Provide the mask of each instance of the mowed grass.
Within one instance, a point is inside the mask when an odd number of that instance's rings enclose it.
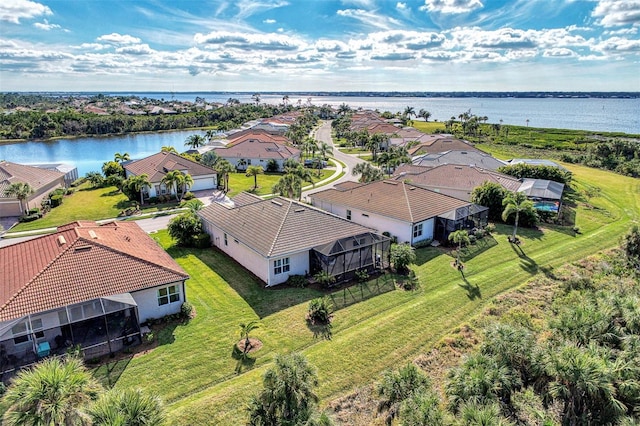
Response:
[[[589,199],[589,207],[579,199],[576,208],[576,223],[583,233],[576,235],[567,228],[549,227],[540,230],[520,230],[522,244],[519,249],[506,242],[512,227],[499,225],[491,240],[480,240],[474,255],[466,256],[464,277],[450,265],[453,259],[446,250],[431,248],[417,250],[418,259],[414,268],[421,282],[418,291],[391,290],[390,277],[374,279],[366,285],[371,297],[358,298],[358,286],[333,294],[339,308],[335,314],[332,340],[316,338],[304,321],[308,300],[322,293],[311,289],[264,289],[250,274],[229,258],[213,249],[197,250],[176,248],[164,233],[157,234],[160,241],[192,277],[187,283],[187,297],[196,307],[197,317],[188,324],[175,327],[163,339],[166,343],[147,354],[131,359],[116,383],[116,387],[140,387],[160,395],[166,404],[171,424],[236,425],[246,421],[246,404],[251,395],[259,391],[263,372],[270,366],[275,354],[300,351],[317,367],[320,383],[318,390],[322,405],[356,388],[376,381],[385,369],[394,368],[429,350],[450,331],[476,314],[495,296],[518,286],[536,274],[548,274],[561,265],[617,244],[621,235],[640,219],[640,181],[606,172],[578,166],[566,166],[574,172],[577,187],[596,186],[601,187],[601,195]],[[251,335],[265,342],[251,366],[239,363],[232,355],[233,346],[239,339],[238,322],[259,319],[261,327]]]
[[[94,189],[85,184],[70,196],[65,196],[61,205],[53,209],[42,218],[32,222],[21,223],[12,228],[12,232],[17,232],[38,229],[53,227],[78,220],[97,220],[116,217],[122,210],[127,208],[132,204],[125,195],[118,191],[116,187],[107,187]]]
[[[258,188],[254,190],[254,180],[253,176],[247,177],[244,172],[230,174],[229,183],[230,190],[229,191],[228,196],[232,197],[244,191],[251,192],[257,195],[267,195],[272,193],[272,189],[273,187],[283,175],[282,173],[265,173],[257,176],[257,180]],[[332,175],[335,170],[327,169],[323,169],[318,177],[316,169],[309,169],[315,183],[320,181]],[[306,182],[304,185],[308,185]]]

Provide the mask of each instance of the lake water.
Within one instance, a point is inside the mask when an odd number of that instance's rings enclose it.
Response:
[[[473,114],[489,117],[487,122],[520,125],[526,125],[527,118],[531,127],[559,128],[619,132],[640,134],[640,99],[555,98],[441,98],[407,97],[352,97],[322,96],[301,98],[290,96],[289,102],[295,105],[309,103],[319,106],[325,104],[336,106],[346,102],[351,108],[377,109],[381,111],[402,112],[409,105],[417,112],[424,108],[432,113],[431,120],[444,121],[470,109]],[[129,153],[132,159],[139,159],[157,152],[164,146],[173,146],[180,152],[185,150],[184,142],[187,137],[200,131],[178,131],[170,132],[94,138],[62,139],[51,141],[33,141],[11,144],[0,144],[0,159],[25,164],[60,162],[75,164],[81,176],[90,171],[100,171],[103,162],[113,159],[115,152]],[[194,101],[196,96],[202,97],[208,102],[224,102],[231,97],[238,99],[242,102],[251,102],[251,94],[176,93],[135,93],[141,97],[187,100]],[[260,102],[276,104],[282,102],[282,95],[263,95]]]

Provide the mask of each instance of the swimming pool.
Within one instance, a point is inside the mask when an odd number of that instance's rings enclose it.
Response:
[[[533,203],[536,210],[555,212],[557,213],[559,208],[559,202],[545,201],[537,201]]]

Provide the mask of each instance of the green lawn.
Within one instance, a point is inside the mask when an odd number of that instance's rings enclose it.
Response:
[[[353,147],[349,148],[345,147],[343,148],[339,148],[339,151],[346,154],[365,154],[370,152],[369,150],[362,148],[355,148]]]
[[[127,208],[131,205],[126,196],[120,192],[114,187],[110,187],[94,189],[85,184],[79,188],[76,192],[71,195],[64,197],[62,205],[54,208],[42,218],[32,222],[22,223],[11,229],[15,232],[54,227],[77,220],[96,220],[117,217],[121,211]]]
[[[440,122],[431,122],[417,121],[417,120],[412,122],[412,127],[413,127],[425,133],[432,134],[438,131],[444,131],[445,127],[444,123]]]
[[[479,312],[494,296],[519,286],[534,275],[548,273],[563,264],[615,245],[633,221],[640,220],[640,180],[578,166],[567,166],[574,174],[578,191],[586,186],[599,186],[602,194],[589,200],[589,207],[578,198],[576,208],[576,223],[582,234],[575,235],[567,228],[551,227],[538,231],[522,229],[520,250],[507,243],[511,227],[499,225],[492,238],[480,241],[474,254],[465,259],[465,277],[451,267],[452,258],[445,250],[430,248],[418,250],[418,261],[414,268],[422,283],[416,292],[393,290],[389,277],[371,281],[361,294],[358,286],[332,295],[339,308],[335,315],[332,340],[316,338],[304,321],[308,300],[319,295],[318,291],[307,289],[263,289],[255,279],[233,261],[215,250],[193,250],[174,247],[165,232],[156,236],[192,277],[187,283],[187,297],[196,307],[197,317],[188,324],[170,328],[162,336],[162,345],[149,353],[120,363],[121,375],[109,378],[119,387],[141,387],[160,395],[166,403],[172,424],[227,425],[241,424],[245,419],[245,407],[249,397],[261,388],[261,377],[276,353],[300,351],[317,367],[320,383],[318,393],[322,405],[359,387],[374,382],[383,370],[394,367],[430,350],[438,340]],[[256,354],[254,363],[240,364],[232,355],[233,345],[239,338],[238,322],[259,319],[261,327],[252,334],[264,342],[264,347]]]
[[[228,195],[232,197],[243,191],[251,192],[257,195],[264,195],[271,194],[272,188],[278,181],[282,177],[282,173],[267,173],[257,176],[258,189],[254,191],[254,177],[246,177],[245,173],[233,173],[230,175],[229,184],[230,190]],[[314,183],[327,178],[333,174],[334,170],[326,169],[322,170],[319,177],[317,175],[317,170],[313,170],[309,169],[314,179]]]

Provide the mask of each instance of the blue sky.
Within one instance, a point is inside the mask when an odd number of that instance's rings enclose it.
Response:
[[[640,91],[640,0],[395,0],[236,0],[232,1],[158,0],[1,0],[0,5],[0,91],[424,91]]]

